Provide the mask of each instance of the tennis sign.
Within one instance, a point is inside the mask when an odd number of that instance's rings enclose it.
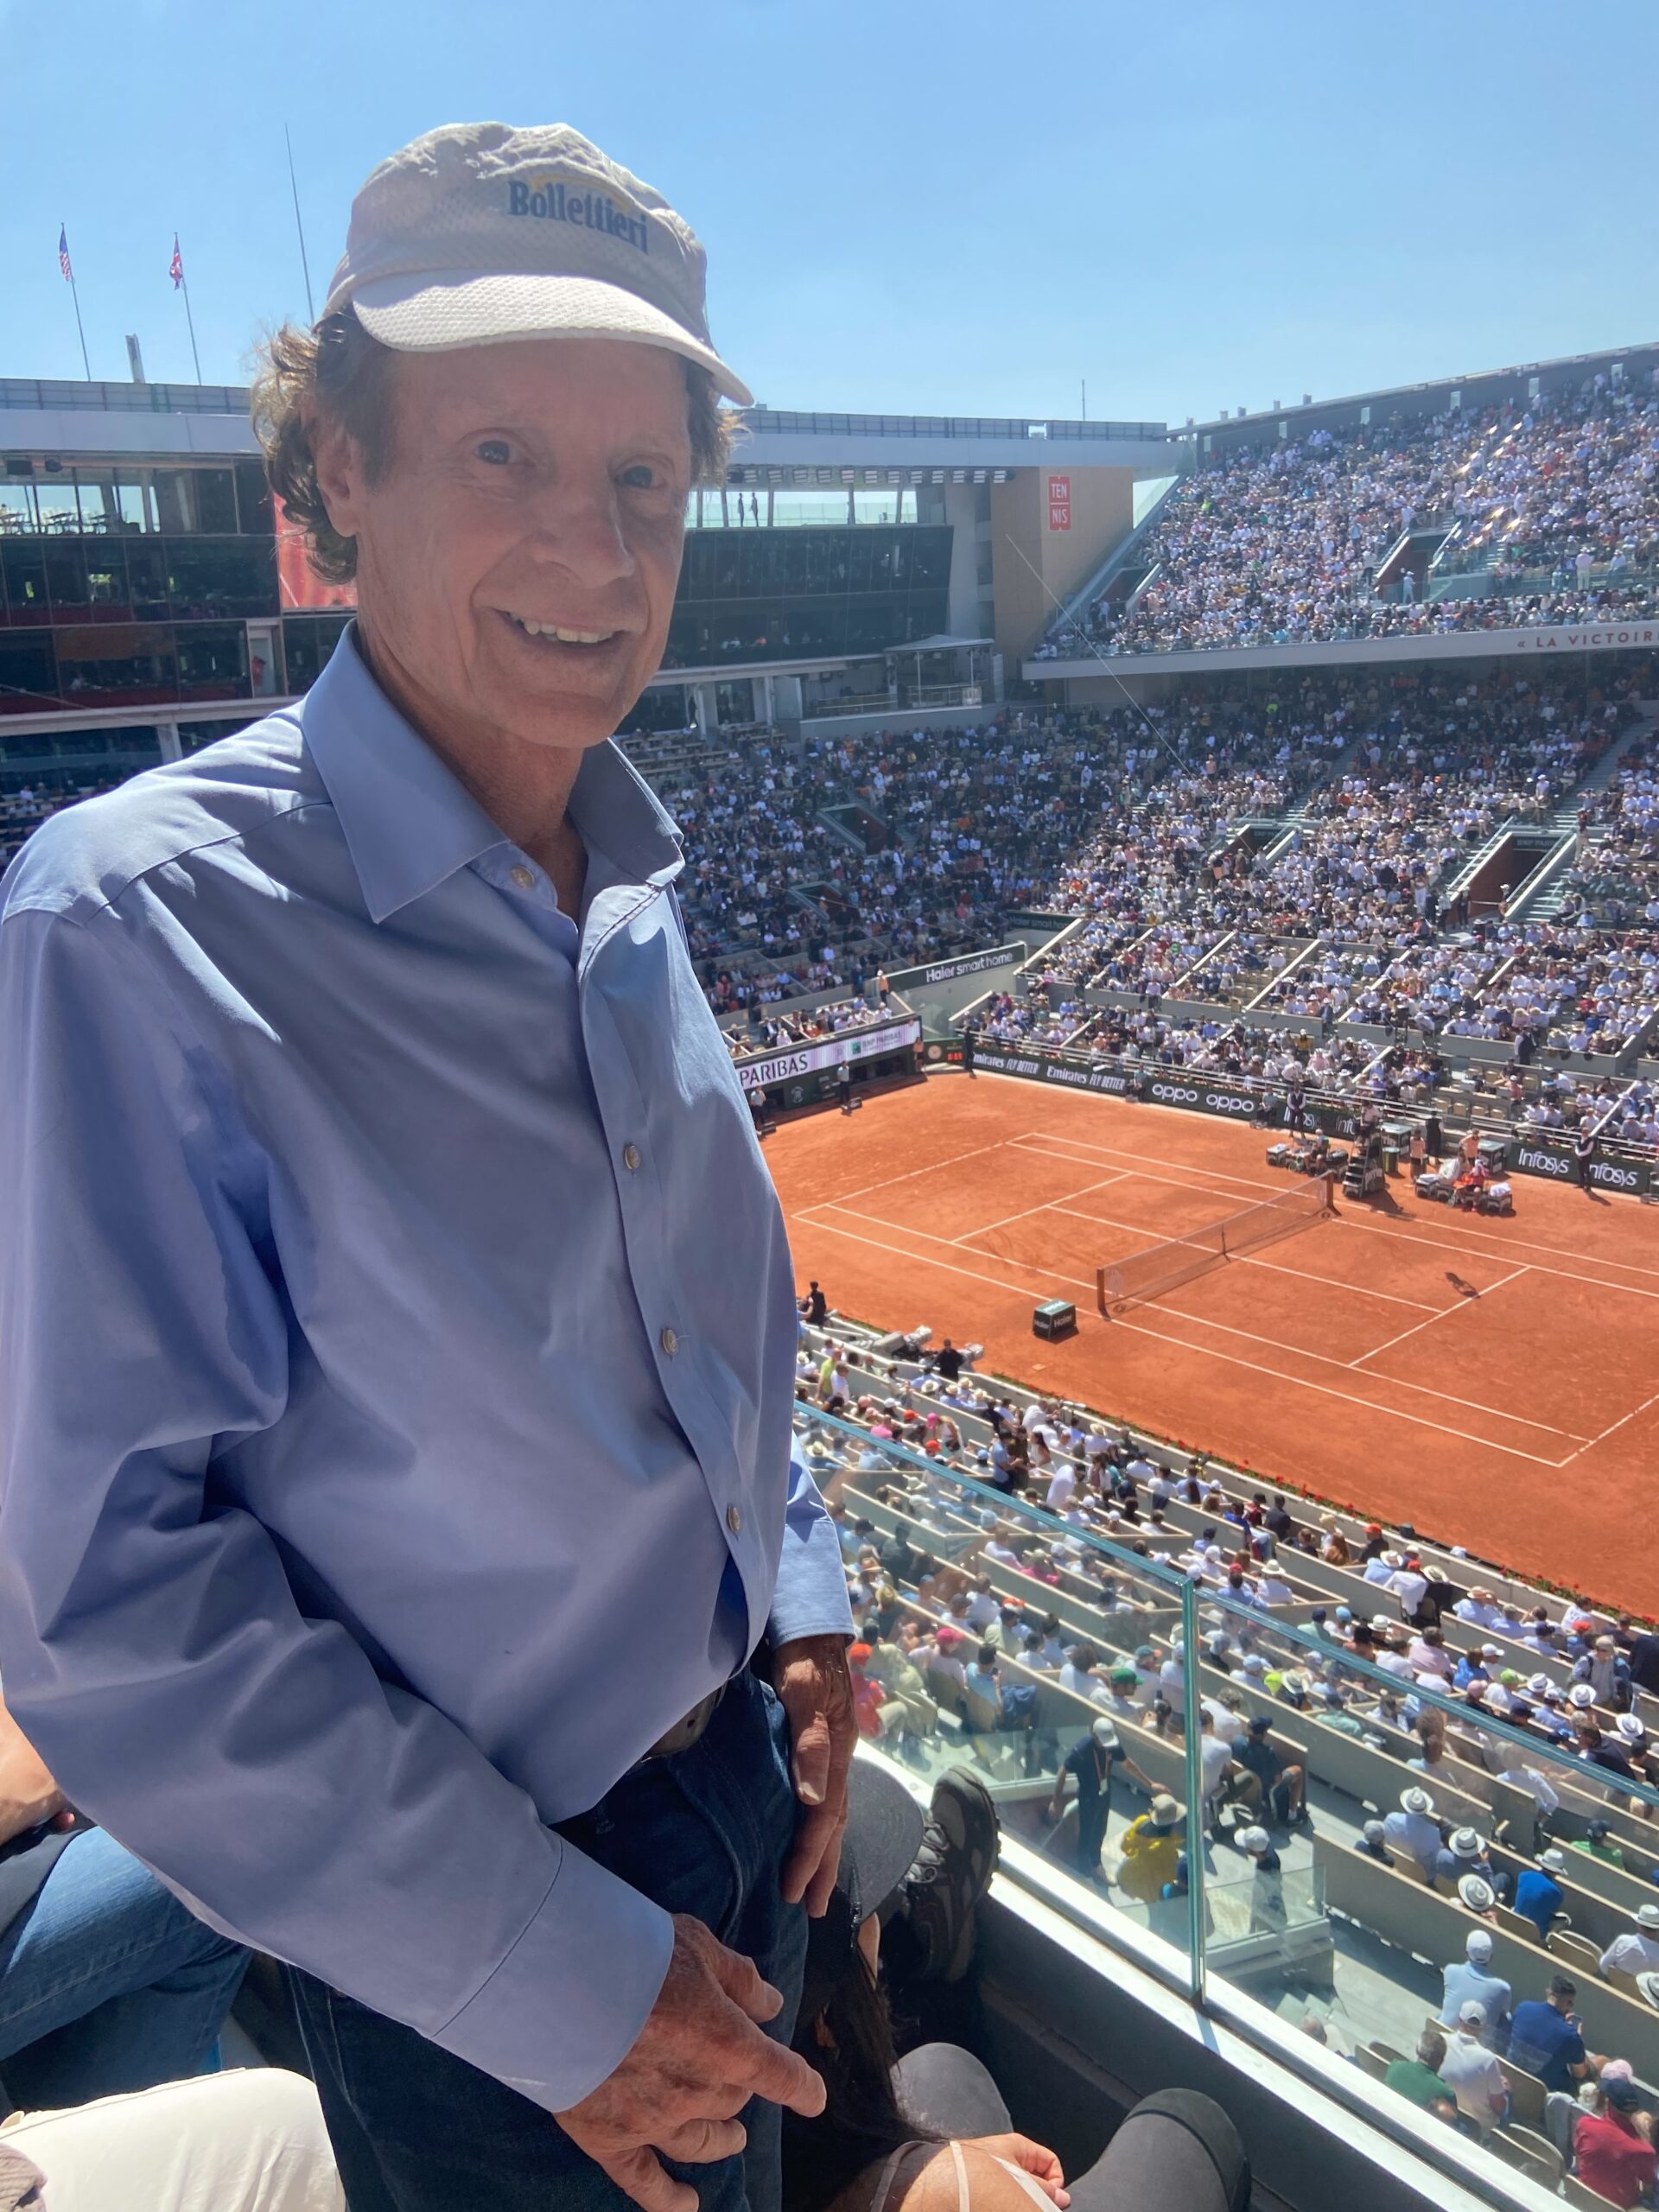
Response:
[[[1047,529],[1052,532],[1070,532],[1071,526],[1071,495],[1069,474],[1051,474],[1047,477]]]

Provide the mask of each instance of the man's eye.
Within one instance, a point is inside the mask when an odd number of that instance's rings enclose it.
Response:
[[[487,439],[479,442],[475,449],[477,457],[487,464],[497,466],[505,465],[511,459],[510,449],[506,441],[499,439]]]
[[[621,481],[631,488],[647,489],[657,488],[660,480],[657,471],[651,464],[641,463],[632,465],[622,471]]]

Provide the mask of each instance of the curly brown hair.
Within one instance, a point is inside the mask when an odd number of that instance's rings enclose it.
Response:
[[[319,487],[309,426],[310,402],[346,431],[358,448],[371,483],[380,480],[391,458],[393,426],[392,351],[372,338],[349,308],[327,315],[312,328],[285,323],[264,340],[251,392],[251,421],[265,456],[268,477],[290,521],[304,531],[308,563],[320,580],[333,584],[349,582],[356,574],[356,541],[334,531]],[[722,481],[730,454],[733,416],[720,406],[713,377],[699,365],[685,360],[693,482]]]

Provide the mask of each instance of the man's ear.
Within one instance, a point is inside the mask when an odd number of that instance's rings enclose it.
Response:
[[[334,417],[308,403],[306,410],[306,426],[312,450],[316,483],[332,526],[340,537],[356,538],[359,534],[364,475],[362,455],[357,443]]]

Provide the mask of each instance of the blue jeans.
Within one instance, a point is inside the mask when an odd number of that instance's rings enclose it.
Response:
[[[543,2108],[458,2057],[307,1974],[285,1969],[352,2212],[452,2212],[469,2205],[508,2212],[634,2212],[638,2209]],[[785,1717],[773,1694],[747,1672],[734,1681],[700,1743],[684,1753],[652,1762],[624,1777],[592,1812],[558,1825],[568,1840],[665,1909],[702,1919],[727,1946],[749,1957],[785,2000],[767,2033],[788,2040],[798,2003],[806,1943],[804,1911],[782,1903],[779,1879],[797,1823]],[[741,2115],[749,2139],[744,2155],[709,2165],[668,2164],[698,2190],[702,2212],[777,2212],[780,2194],[780,2115],[776,2107],[753,2101]]]
[[[202,2070],[241,1981],[248,1953],[196,1920],[150,1871],[102,1830],[90,1830],[68,1843],[29,1907],[0,1936],[0,2068],[10,2104],[32,2110],[71,2106],[189,2076]]]

